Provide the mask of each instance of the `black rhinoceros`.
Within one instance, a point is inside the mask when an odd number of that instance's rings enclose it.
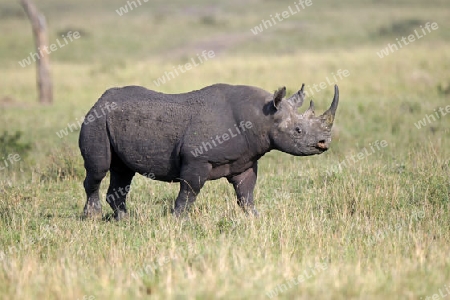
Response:
[[[172,213],[178,216],[192,204],[206,181],[225,177],[234,186],[239,206],[246,212],[257,215],[253,199],[253,192],[257,177],[257,161],[270,150],[277,150],[297,156],[304,156],[320,154],[327,150],[331,141],[331,130],[339,99],[338,87],[335,85],[335,95],[330,107],[323,115],[315,116],[313,101],[303,115],[297,112],[305,97],[303,88],[286,100],[286,87],[280,88],[273,94],[256,87],[240,85],[214,84],[203,89],[181,94],[164,94],[137,86],[108,89],[87,114],[80,133],[79,145],[87,173],[84,182],[87,200],[84,210],[84,216],[102,215],[99,194],[99,185],[109,170],[110,182],[106,200],[113,210],[116,219],[120,219],[127,215],[126,198],[133,176],[139,173],[160,181],[180,183],[180,190]]]

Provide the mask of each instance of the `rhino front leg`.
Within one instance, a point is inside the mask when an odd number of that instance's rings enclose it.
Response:
[[[180,180],[180,190],[178,196],[175,201],[175,206],[172,212],[178,218],[183,212],[188,211],[191,205],[195,202],[196,198],[207,179],[209,173],[212,168],[211,164],[204,164],[200,165],[194,164],[183,166],[181,172],[179,180]]]
[[[237,175],[227,178],[230,183],[232,183],[236,193],[238,206],[239,205],[246,214],[251,214],[254,216],[258,216],[258,213],[254,205],[253,192],[256,184],[257,176],[257,161],[252,166],[252,167],[241,173]]]

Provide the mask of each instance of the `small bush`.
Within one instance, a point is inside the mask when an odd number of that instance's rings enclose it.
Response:
[[[413,31],[426,22],[416,19],[406,19],[408,20],[404,20],[391,23],[390,26],[383,27],[379,29],[379,35],[382,36],[399,36],[411,34]]]
[[[41,175],[41,180],[46,181],[57,181],[67,179],[71,179],[80,180],[84,178],[85,172],[83,166],[83,162],[81,156],[78,151],[77,151],[72,148],[63,146],[61,151],[53,152],[49,157],[49,163]]]
[[[32,148],[31,143],[26,142],[21,142],[19,141],[22,135],[22,131],[17,131],[13,134],[9,134],[6,130],[0,137],[0,157],[5,157],[11,154],[19,154],[22,159],[24,159]]]
[[[437,88],[439,94],[444,96],[445,95],[450,95],[450,83],[448,84],[439,84]]]

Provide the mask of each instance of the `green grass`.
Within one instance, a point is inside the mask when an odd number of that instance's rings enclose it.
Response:
[[[449,106],[450,62],[449,8],[446,0],[423,3],[419,1],[321,1],[255,36],[249,30],[271,15],[284,10],[294,1],[281,4],[277,1],[207,3],[202,0],[186,3],[178,0],[167,6],[164,1],[149,2],[121,17],[114,12],[127,1],[61,3],[54,0],[45,0],[38,4],[48,17],[51,42],[69,30],[81,31],[81,38],[51,54],[56,102],[51,106],[40,106],[36,100],[34,65],[22,69],[17,62],[33,51],[30,27],[17,3],[0,3],[2,38],[0,42],[0,134],[22,132],[18,145],[0,145],[0,167],[4,167],[4,158],[22,144],[30,144],[32,148],[21,160],[0,171],[0,299],[7,299],[250,299],[269,299],[267,293],[279,287],[286,286],[276,299],[424,299],[445,290],[450,281],[450,213],[450,114],[418,130],[415,124],[441,107]],[[110,221],[111,211],[104,200],[104,220],[80,220],[85,198],[82,182],[84,174],[83,163],[77,147],[78,130],[60,139],[56,133],[82,117],[108,87],[135,84],[170,93],[189,91],[218,82],[255,85],[272,91],[284,84],[291,94],[304,82],[309,86],[330,79],[340,69],[349,71],[350,75],[338,81],[341,97],[330,150],[321,156],[295,157],[278,152],[269,153],[261,159],[255,197],[261,218],[247,218],[237,206],[233,189],[224,179],[207,183],[202,190],[189,219],[176,220],[169,213],[178,191],[178,185],[152,181],[140,176],[134,179],[128,201],[131,220],[120,222]],[[187,62],[203,50],[215,50],[216,57],[159,87],[153,81],[175,66]],[[376,53],[429,21],[439,23],[439,29],[382,59]],[[327,173],[333,167],[377,141],[385,140],[389,145],[335,173]],[[318,112],[327,109],[332,97],[332,86],[312,94]],[[303,274],[303,283],[289,287],[289,281]],[[101,191],[104,199],[109,178],[105,178]]]

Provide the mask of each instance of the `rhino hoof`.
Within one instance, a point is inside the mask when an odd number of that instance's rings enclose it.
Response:
[[[179,218],[179,219],[183,218],[187,216],[187,211],[184,209],[171,209],[171,213],[175,218]]]
[[[254,208],[252,209],[245,210],[245,214],[250,217],[258,218],[259,216],[259,212],[255,209]]]
[[[129,219],[129,214],[127,212],[119,210],[120,211],[116,211],[114,217],[116,221],[126,220]]]
[[[84,218],[101,219],[102,217],[102,211],[101,207],[97,207],[93,205],[86,205],[83,211],[83,216]]]

